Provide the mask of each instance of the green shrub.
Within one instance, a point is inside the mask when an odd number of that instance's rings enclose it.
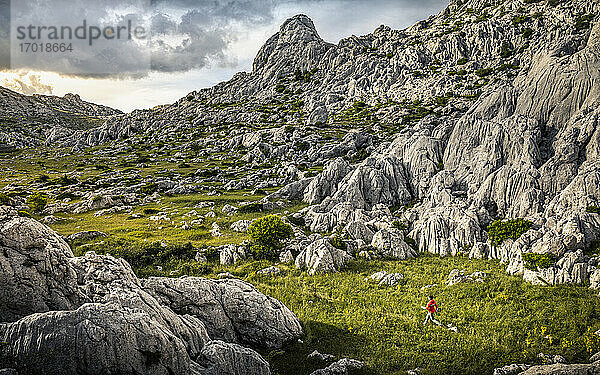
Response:
[[[402,231],[408,229],[408,225],[406,222],[399,220],[394,220],[392,224],[393,227]]]
[[[502,220],[497,220],[488,226],[488,234],[490,243],[494,246],[497,246],[502,244],[504,240],[510,238],[516,240],[524,233],[530,229],[533,223],[522,218],[516,218],[518,219]]]
[[[148,183],[140,188],[139,191],[142,194],[146,195],[150,195],[158,191],[158,184],[156,183]]]
[[[600,207],[596,206],[589,206],[586,208],[586,212],[589,213],[593,213],[600,214]]]
[[[35,192],[28,197],[27,202],[32,211],[37,212],[41,211],[47,206],[48,202],[48,197],[43,193],[39,192]]]
[[[523,31],[522,35],[525,39],[529,39],[533,34],[533,30],[530,28],[525,28]]]
[[[329,239],[329,243],[334,247],[338,249],[346,251],[345,250],[347,249],[347,245],[343,240],[341,232],[337,231],[339,232],[334,233],[336,234],[330,238]]]
[[[551,253],[545,253],[541,254],[535,253],[525,253],[521,255],[524,262],[524,267],[529,270],[535,271],[539,269],[552,267],[556,262],[556,256]]]
[[[238,210],[238,213],[246,214],[247,213],[255,213],[262,212],[264,209],[263,204],[260,202],[253,202],[248,204],[240,206]]]
[[[0,205],[7,205],[11,202],[11,198],[6,193],[0,192]]]
[[[491,68],[483,68],[479,69],[474,73],[480,77],[485,77],[490,75],[493,71],[493,69]]]
[[[529,17],[525,15],[519,15],[514,17],[513,16],[512,22],[514,26],[517,26],[526,22],[529,20]]]
[[[156,209],[146,208],[141,212],[145,215],[155,215],[159,213],[160,211]]]
[[[271,259],[276,256],[276,252],[284,246],[284,242],[293,236],[293,231],[291,226],[283,221],[279,216],[274,215],[270,215],[261,218],[253,222],[249,227],[247,232],[250,237],[252,242],[249,248],[250,252],[258,259]]]
[[[457,61],[457,65],[464,65],[470,60],[467,58],[462,58]]]

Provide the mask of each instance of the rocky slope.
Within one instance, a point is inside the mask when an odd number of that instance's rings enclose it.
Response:
[[[34,146],[43,144],[48,133],[57,134],[70,134],[72,130],[81,129],[88,129],[100,126],[106,117],[121,114],[121,112],[108,107],[83,101],[78,95],[68,94],[62,97],[40,95],[26,96],[0,86],[0,148],[18,148]]]
[[[99,153],[130,155],[133,166],[144,162],[132,156],[141,148],[156,145],[149,157],[170,149],[172,163],[214,157],[228,167],[142,179],[136,170],[106,172],[103,180],[87,184],[73,182],[73,195],[83,200],[73,204],[55,202],[45,213],[122,209],[160,198],[160,194],[189,194],[210,187],[209,195],[217,194],[215,184],[226,190],[281,188],[257,204],[261,207],[284,207],[287,201],[304,201],[309,207],[287,216],[296,236],[279,254],[281,260],[311,273],[339,271],[353,257],[405,259],[424,253],[502,260],[509,272],[535,284],[589,283],[591,288],[600,288],[599,247],[600,231],[600,6],[597,1],[454,0],[443,12],[402,31],[382,27],[367,36],[346,38],[336,45],[322,41],[311,20],[301,15],[289,19],[258,53],[251,73],[238,73],[231,81],[192,93],[171,105],[109,117],[101,126],[86,130],[52,126],[46,130],[47,143],[60,142],[77,150],[108,143]],[[268,373],[264,360],[250,348],[276,349],[302,334],[296,317],[280,303],[258,293],[252,286],[237,280],[169,279],[138,280],[124,261],[91,253],[78,259],[56,234],[31,219],[19,218],[4,208],[0,235],[3,288],[0,292],[0,342],[0,366],[34,373],[41,362],[48,373],[56,372],[55,363],[63,361],[72,373],[94,362],[123,371],[143,367],[145,373],[234,373],[243,363],[245,373]],[[541,368],[516,365],[499,373],[597,373],[597,363],[572,367],[558,363]],[[221,262],[227,264],[246,257],[244,245],[229,245],[218,248]],[[35,352],[57,346],[71,352],[77,347],[89,347],[75,356],[34,358]],[[250,222],[236,222],[235,231],[245,232]],[[55,107],[54,99],[36,99],[36,103]],[[47,331],[60,326],[66,334],[57,337]],[[227,204],[223,214],[241,209]],[[153,194],[140,194],[152,184]],[[489,225],[503,229],[495,235]]]
[[[127,152],[130,144],[181,142],[182,160],[193,150],[206,155],[219,153],[232,160],[240,159],[264,172],[240,178],[218,177],[229,190],[287,185],[270,199],[302,199],[311,205],[298,216],[312,232],[342,232],[355,254],[390,255],[401,259],[416,255],[403,240],[415,242],[417,250],[444,255],[466,254],[470,256],[499,259],[508,264],[508,271],[536,283],[592,282],[595,287],[600,277],[594,250],[600,237],[599,199],[600,135],[598,128],[600,27],[597,17],[599,4],[594,1],[473,1],[453,1],[442,13],[402,31],[381,27],[367,36],[346,38],[336,45],[323,42],[310,19],[300,15],[287,20],[259,51],[251,73],[238,73],[231,81],[190,94],[172,105],[110,118],[100,128],[75,132],[67,137],[49,136],[49,142],[61,139],[71,146],[84,147],[114,140]],[[315,270],[321,256],[331,259],[323,269],[339,268],[345,256],[316,244],[317,236],[297,241],[294,254],[303,249],[314,254],[303,253],[298,264]],[[526,218],[533,226],[523,235],[490,245],[487,228],[495,219]],[[543,267],[525,266],[523,253],[546,254],[556,261]],[[325,169],[314,178],[298,169],[300,165]],[[318,129],[326,124],[328,130],[339,131],[344,138],[331,137]]]
[[[405,236],[414,240],[419,250],[445,255],[467,254],[471,256],[501,259],[512,273],[520,273],[533,282],[554,283],[597,281],[597,258],[586,255],[600,237],[598,176],[600,147],[598,126],[600,27],[597,1],[473,1],[454,1],[440,14],[400,32],[382,26],[369,36],[345,38],[337,46],[322,41],[310,19],[302,15],[291,18],[259,51],[251,73],[240,73],[228,82],[193,93],[174,104],[151,111],[141,111],[108,120],[103,127],[70,137],[69,144],[84,146],[141,133],[148,138],[165,140],[187,129],[221,130],[221,139],[207,139],[204,145],[250,162],[309,163],[325,166],[323,173],[311,180],[294,173],[297,180],[272,197],[304,200],[313,205],[301,213],[308,228],[315,232],[343,230],[358,247],[393,242]],[[508,239],[498,246],[489,246],[486,229],[494,219],[526,217],[534,226],[517,240]],[[316,141],[305,153],[296,144],[309,141],[323,123],[334,129],[359,129],[331,147]],[[525,269],[521,253],[550,253],[560,261],[551,267]],[[390,225],[398,218],[408,225],[402,234]],[[352,156],[360,153],[367,159],[357,164]],[[370,232],[389,231],[373,240]],[[231,187],[245,186],[239,181],[230,183]],[[335,158],[349,156],[350,163]],[[413,256],[407,250],[400,257]]]

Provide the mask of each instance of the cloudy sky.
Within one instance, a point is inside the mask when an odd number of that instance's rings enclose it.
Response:
[[[442,10],[449,0],[151,0],[105,0],[101,2],[88,0],[22,0],[16,1],[0,0],[0,85],[27,94],[35,93],[61,95],[70,92],[76,93],[86,100],[107,105],[126,111],[174,102],[191,91],[210,86],[228,79],[238,71],[250,71],[255,54],[265,41],[278,30],[281,23],[291,16],[302,13],[312,18],[322,38],[333,43],[351,35],[361,35],[371,32],[381,24],[401,29]],[[22,42],[64,42],[64,38],[55,40],[49,33],[51,26],[77,28],[85,19],[88,32],[85,40],[71,40],[74,51],[49,54],[24,50],[27,46]],[[134,28],[140,26],[140,37],[115,41],[115,29],[128,23]],[[90,40],[95,31],[88,28],[93,25],[101,35],[96,39]],[[31,25],[35,26],[31,34],[25,27]],[[39,25],[49,28],[39,30]],[[109,35],[114,39],[103,38]]]

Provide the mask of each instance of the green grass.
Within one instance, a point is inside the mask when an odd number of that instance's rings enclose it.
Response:
[[[221,196],[209,196],[201,194],[195,194],[182,196],[164,197],[161,203],[153,203],[135,207],[133,212],[143,214],[140,218],[133,218],[127,213],[122,213],[106,216],[94,217],[94,211],[81,214],[59,213],[54,216],[67,219],[51,225],[54,230],[65,236],[82,231],[95,230],[104,232],[113,238],[134,242],[141,241],[163,241],[172,243],[183,242],[191,242],[195,247],[216,246],[232,243],[239,243],[248,238],[245,234],[234,232],[229,229],[232,223],[239,220],[252,220],[270,214],[299,211],[307,205],[302,203],[295,203],[285,208],[266,212],[258,212],[240,213],[230,216],[223,214],[221,210],[225,204],[238,205],[240,201],[253,201],[261,199],[265,195],[251,195],[246,191],[224,192]],[[212,210],[217,216],[213,218],[205,218],[202,224],[190,229],[181,229],[182,221],[190,222],[197,217],[185,215],[193,210],[202,215]],[[218,237],[212,237],[209,232],[213,222],[217,222],[224,236]],[[169,221],[153,221],[149,218],[157,213],[168,213]],[[214,206],[203,208],[194,208],[197,204],[207,201],[215,202]]]
[[[194,252],[188,247],[177,246],[160,249],[145,255],[139,246],[115,247],[117,253],[133,249],[134,261],[143,265],[154,261],[146,255],[165,260],[163,273],[156,271],[154,265],[136,270],[140,276],[167,275],[175,267],[181,269],[174,276],[185,274],[215,278],[220,272],[228,272],[255,285],[260,291],[281,301],[293,311],[301,321],[305,334],[301,342],[292,344],[282,350],[261,353],[270,361],[273,374],[288,375],[306,375],[324,365],[307,359],[307,355],[314,350],[335,355],[338,359],[346,356],[367,362],[366,374],[405,374],[408,369],[423,368],[423,374],[489,374],[494,368],[513,363],[537,363],[537,353],[562,354],[571,362],[585,362],[590,355],[600,349],[600,340],[593,333],[600,328],[600,299],[587,286],[568,286],[546,287],[529,285],[520,278],[506,275],[504,266],[495,261],[471,260],[463,257],[445,258],[424,254],[418,258],[405,261],[353,261],[341,273],[309,275],[289,265],[278,264],[283,274],[271,278],[259,275],[257,271],[273,264],[267,261],[247,261],[234,266],[221,266],[214,260],[202,265],[187,261],[178,261],[177,257],[192,258]],[[424,314],[422,308],[429,294],[433,294],[441,310],[437,317],[444,325],[451,324],[459,328],[457,333],[433,325],[423,326]],[[485,283],[444,285],[448,274],[455,268],[470,272],[483,271],[489,275]],[[393,287],[378,286],[364,278],[379,270],[402,273],[405,277],[404,284]]]
[[[305,356],[314,349],[341,357],[346,356],[366,361],[374,374],[404,374],[406,370],[418,367],[425,369],[424,374],[490,374],[494,368],[513,363],[536,363],[538,353],[562,354],[570,361],[586,361],[592,351],[600,349],[595,343],[589,352],[585,340],[600,327],[600,301],[592,291],[583,286],[542,287],[529,285],[517,277],[508,276],[498,262],[469,260],[464,258],[445,258],[423,255],[416,259],[398,262],[386,261],[356,261],[340,274],[311,276],[290,268],[286,269],[283,275],[271,279],[257,276],[253,273],[231,271],[254,284],[263,292],[282,301],[298,315],[305,329],[304,344],[297,344],[285,351],[268,354],[275,374],[307,374],[313,369]],[[420,325],[425,316],[420,306],[425,305],[428,293],[433,294],[441,308],[439,318],[444,325],[450,323],[459,328],[457,334],[442,327]],[[461,284],[448,287],[443,282],[453,268],[465,269],[469,272],[484,271],[490,274],[488,281],[482,284]],[[382,287],[363,281],[365,277],[379,270],[403,273],[406,279],[405,285],[394,287]],[[420,288],[437,283],[435,288],[424,290]]]

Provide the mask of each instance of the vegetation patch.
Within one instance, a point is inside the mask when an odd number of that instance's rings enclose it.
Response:
[[[8,205],[11,201],[11,199],[9,195],[3,192],[0,192],[0,205]]]
[[[594,292],[583,286],[533,286],[516,277],[507,275],[504,266],[496,261],[470,260],[464,257],[441,258],[426,255],[405,261],[354,261],[341,273],[329,275],[308,275],[285,265],[278,265],[282,270],[282,277],[262,278],[249,272],[241,277],[255,285],[261,291],[284,302],[301,320],[306,334],[302,341],[283,350],[266,354],[274,374],[308,374],[318,368],[305,358],[314,350],[336,356],[355,358],[366,362],[373,375],[404,375],[409,369],[422,368],[425,375],[460,374],[490,374],[492,369],[513,363],[538,363],[537,353],[562,354],[571,363],[586,362],[590,355],[600,350],[600,341],[592,335],[600,326],[600,318],[597,313],[600,303]],[[463,269],[470,273],[481,270],[489,274],[489,279],[484,283],[462,284],[446,287],[445,280],[452,269]],[[443,325],[451,324],[459,328],[456,333],[434,325],[422,326],[425,317],[421,308],[432,293],[441,308],[438,318]],[[377,287],[365,281],[365,277],[382,270],[404,274],[405,284],[394,287]],[[229,271],[234,275],[242,268],[238,265]]]
[[[507,239],[518,239],[522,234],[526,232],[532,227],[533,223],[523,218],[515,218],[517,219],[501,220],[497,220],[488,226],[488,235],[490,243],[494,246],[499,246]]]
[[[247,232],[252,241],[250,248],[251,253],[258,259],[276,259],[277,251],[283,247],[285,241],[293,236],[293,231],[291,226],[283,221],[278,215],[269,215],[254,221],[249,227]]]
[[[587,14],[589,15],[581,15],[577,18],[575,22],[575,26],[576,30],[580,31],[582,30],[589,29],[591,25],[591,23],[594,19],[596,17],[592,14]]]
[[[557,260],[555,255],[551,253],[544,253],[540,254],[536,253],[525,253],[521,255],[524,262],[524,267],[529,270],[536,271],[539,269],[547,268],[551,267],[555,264]]]
[[[596,206],[589,206],[586,208],[586,212],[589,213],[593,213],[600,214],[600,207]]]
[[[30,208],[33,212],[39,212],[43,210],[47,206],[48,202],[48,196],[45,194],[41,192],[36,192],[32,194],[27,198],[27,203]]]

